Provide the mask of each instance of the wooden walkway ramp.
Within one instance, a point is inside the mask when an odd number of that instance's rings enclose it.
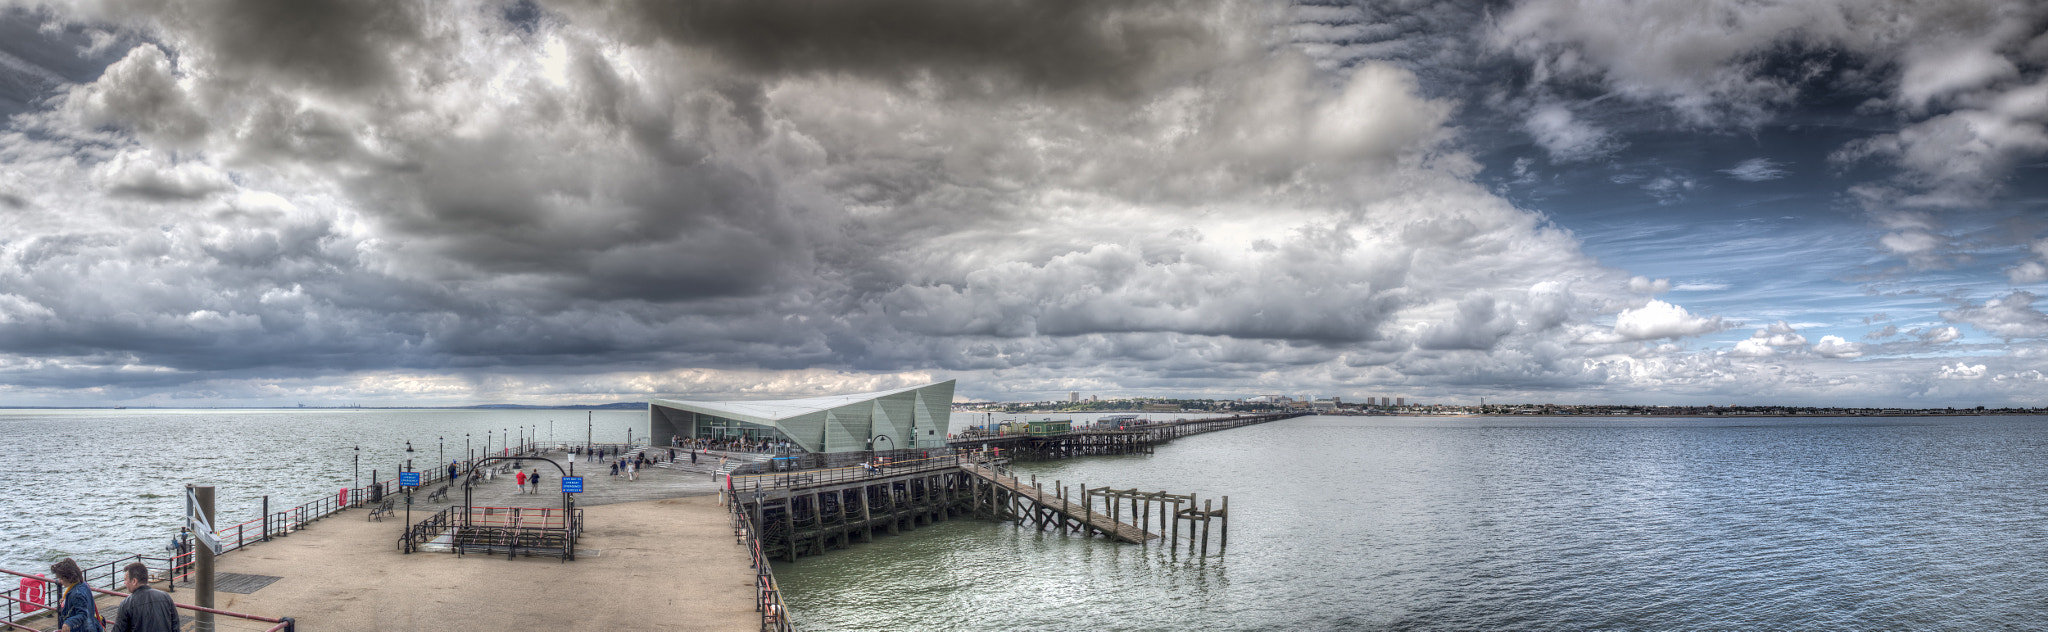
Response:
[[[1134,526],[1114,520],[1109,514],[1091,509],[1087,503],[1073,503],[1068,499],[1059,497],[1055,494],[1038,489],[1012,476],[1003,475],[982,464],[965,463],[960,466],[962,470],[994,485],[1022,500],[1093,530],[1124,542],[1137,544],[1161,537]]]

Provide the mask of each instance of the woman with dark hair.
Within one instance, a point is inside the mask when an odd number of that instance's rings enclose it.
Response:
[[[59,632],[102,632],[96,605],[91,589],[87,586],[81,569],[73,559],[67,557],[60,560],[50,567],[51,572],[61,585],[58,606]]]

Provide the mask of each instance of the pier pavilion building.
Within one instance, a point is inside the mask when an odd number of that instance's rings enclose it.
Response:
[[[902,389],[791,400],[745,401],[697,401],[649,399],[649,436],[660,444],[672,436],[713,439],[786,440],[808,452],[841,452],[945,446],[955,381],[951,380]]]

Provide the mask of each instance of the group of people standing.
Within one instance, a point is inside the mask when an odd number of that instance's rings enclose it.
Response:
[[[784,440],[773,441],[767,440],[728,439],[721,440],[701,438],[685,439],[678,437],[672,437],[671,445],[694,450],[713,450],[727,452],[746,452],[780,454],[795,451],[795,446]]]
[[[55,603],[59,632],[101,632],[109,629],[115,632],[175,632],[180,629],[179,618],[173,601],[168,595],[149,586],[149,572],[146,566],[138,561],[123,568],[124,587],[130,594],[121,604],[110,629],[102,626],[104,619],[100,616],[92,589],[87,585],[81,567],[69,557],[60,560],[49,568],[58,585]]]

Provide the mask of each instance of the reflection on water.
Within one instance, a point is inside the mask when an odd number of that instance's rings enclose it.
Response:
[[[1720,629],[2015,629],[2036,626],[2048,596],[2048,521],[2040,488],[2048,476],[2048,422],[2040,418],[1654,420],[1345,418],[1311,417],[1181,439],[1151,456],[1099,457],[1024,465],[1019,473],[1066,482],[1232,497],[1231,550],[1207,559],[975,520],[958,520],[776,567],[799,624],[804,630],[1182,630],[1373,629],[1431,630]]]

